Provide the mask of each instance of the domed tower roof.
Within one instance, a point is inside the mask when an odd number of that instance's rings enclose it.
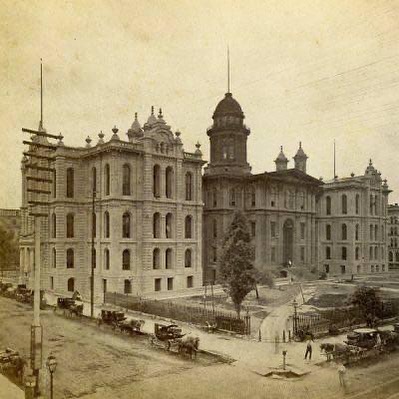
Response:
[[[220,116],[237,116],[243,118],[244,118],[244,114],[240,105],[233,97],[231,93],[226,93],[224,98],[217,105],[213,115],[213,119]]]
[[[299,143],[299,147],[295,156],[294,155],[294,159],[307,159],[308,157],[304,152],[302,148],[302,145],[300,141]]]

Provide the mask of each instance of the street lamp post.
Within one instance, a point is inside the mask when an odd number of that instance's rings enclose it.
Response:
[[[50,373],[50,399],[53,399],[53,375],[55,371],[57,366],[57,362],[55,357],[53,355],[49,355],[49,356],[46,362],[46,365]]]
[[[292,304],[294,308],[293,326],[294,337],[295,336],[297,335],[297,310],[298,304],[296,300],[295,298]]]

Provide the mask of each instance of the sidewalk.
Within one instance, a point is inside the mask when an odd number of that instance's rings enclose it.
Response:
[[[4,376],[0,373],[0,399],[24,399],[25,397],[24,391],[10,381]]]

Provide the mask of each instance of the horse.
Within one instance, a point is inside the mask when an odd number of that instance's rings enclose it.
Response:
[[[332,358],[337,358],[343,356],[347,356],[350,349],[346,345],[338,343],[337,344],[327,343],[323,343],[319,346],[322,353],[324,351],[327,357],[327,361],[331,361]]]
[[[182,338],[179,343],[178,346],[178,352],[182,354],[186,353],[186,354],[190,356],[191,359],[196,357],[199,347],[199,341],[200,341],[199,337],[185,336],[187,337]]]

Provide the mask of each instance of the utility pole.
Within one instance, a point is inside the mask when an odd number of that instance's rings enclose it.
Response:
[[[94,244],[95,232],[96,226],[94,225],[95,215],[95,204],[96,192],[94,187],[94,183],[93,181],[92,202],[92,225],[91,256],[91,302],[90,300],[91,308],[91,318],[95,317],[94,316],[94,269],[95,265],[94,250]]]
[[[31,367],[35,381],[34,397],[38,397],[40,393],[39,386],[39,372],[42,367],[42,343],[43,333],[40,321],[41,283],[41,230],[42,218],[48,219],[48,195],[51,194],[51,188],[48,187],[53,181],[54,168],[49,166],[54,160],[52,153],[57,149],[57,145],[49,143],[48,138],[62,140],[62,136],[57,136],[46,133],[46,131],[43,127],[43,94],[42,63],[41,65],[41,117],[38,130],[22,128],[22,132],[27,133],[31,135],[31,141],[24,140],[23,144],[28,146],[27,151],[22,152],[26,158],[25,168],[30,170],[29,174],[26,179],[27,202],[29,206],[29,216],[33,216],[34,220],[34,310],[33,322],[31,326]]]

